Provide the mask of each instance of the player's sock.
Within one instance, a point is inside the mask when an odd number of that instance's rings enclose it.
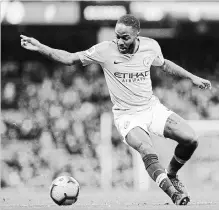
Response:
[[[162,167],[158,160],[158,156],[155,154],[149,154],[145,156],[144,155],[143,159],[145,166],[146,169],[151,178],[155,181],[162,190],[170,197],[176,192],[176,190],[167,176],[167,175],[165,172],[165,171],[164,167]]]
[[[176,175],[178,171],[178,170],[187,162],[179,158],[174,155],[172,158],[168,167],[167,170],[168,175],[173,176],[173,177],[176,176]]]
[[[168,168],[167,169],[167,173],[172,176],[175,176],[181,167],[189,160],[196,149],[197,147],[197,143],[192,144],[186,145],[178,144],[175,149],[175,153],[169,164]]]

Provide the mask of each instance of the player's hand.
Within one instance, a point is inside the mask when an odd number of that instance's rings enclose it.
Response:
[[[26,49],[33,51],[37,51],[39,50],[40,42],[37,40],[33,38],[22,35],[20,35],[21,39],[21,46]]]
[[[195,76],[196,77],[192,78],[192,80],[193,84],[197,86],[201,89],[211,89],[212,85],[211,87],[211,82],[208,80]]]

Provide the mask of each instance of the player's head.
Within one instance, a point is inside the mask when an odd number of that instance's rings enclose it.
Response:
[[[119,18],[116,24],[115,31],[117,39],[117,45],[120,52],[124,54],[129,53],[130,53],[135,45],[136,41],[137,38],[140,32],[140,23],[138,19],[134,16],[130,14],[126,14],[128,15],[123,15],[123,16]]]

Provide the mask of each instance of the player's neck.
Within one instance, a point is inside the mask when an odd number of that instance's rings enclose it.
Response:
[[[136,40],[135,38],[135,42],[134,42],[132,47],[130,48],[130,52],[127,54],[135,54],[138,50],[140,45],[140,41],[138,37]]]

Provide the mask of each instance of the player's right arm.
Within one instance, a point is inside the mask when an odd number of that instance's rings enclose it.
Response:
[[[55,61],[62,63],[66,65],[73,65],[77,63],[80,63],[81,61],[77,53],[72,53],[62,50],[52,48],[41,43],[37,40],[33,38],[22,35],[20,35],[21,39],[21,46],[26,49],[33,51],[36,51],[42,54]]]

